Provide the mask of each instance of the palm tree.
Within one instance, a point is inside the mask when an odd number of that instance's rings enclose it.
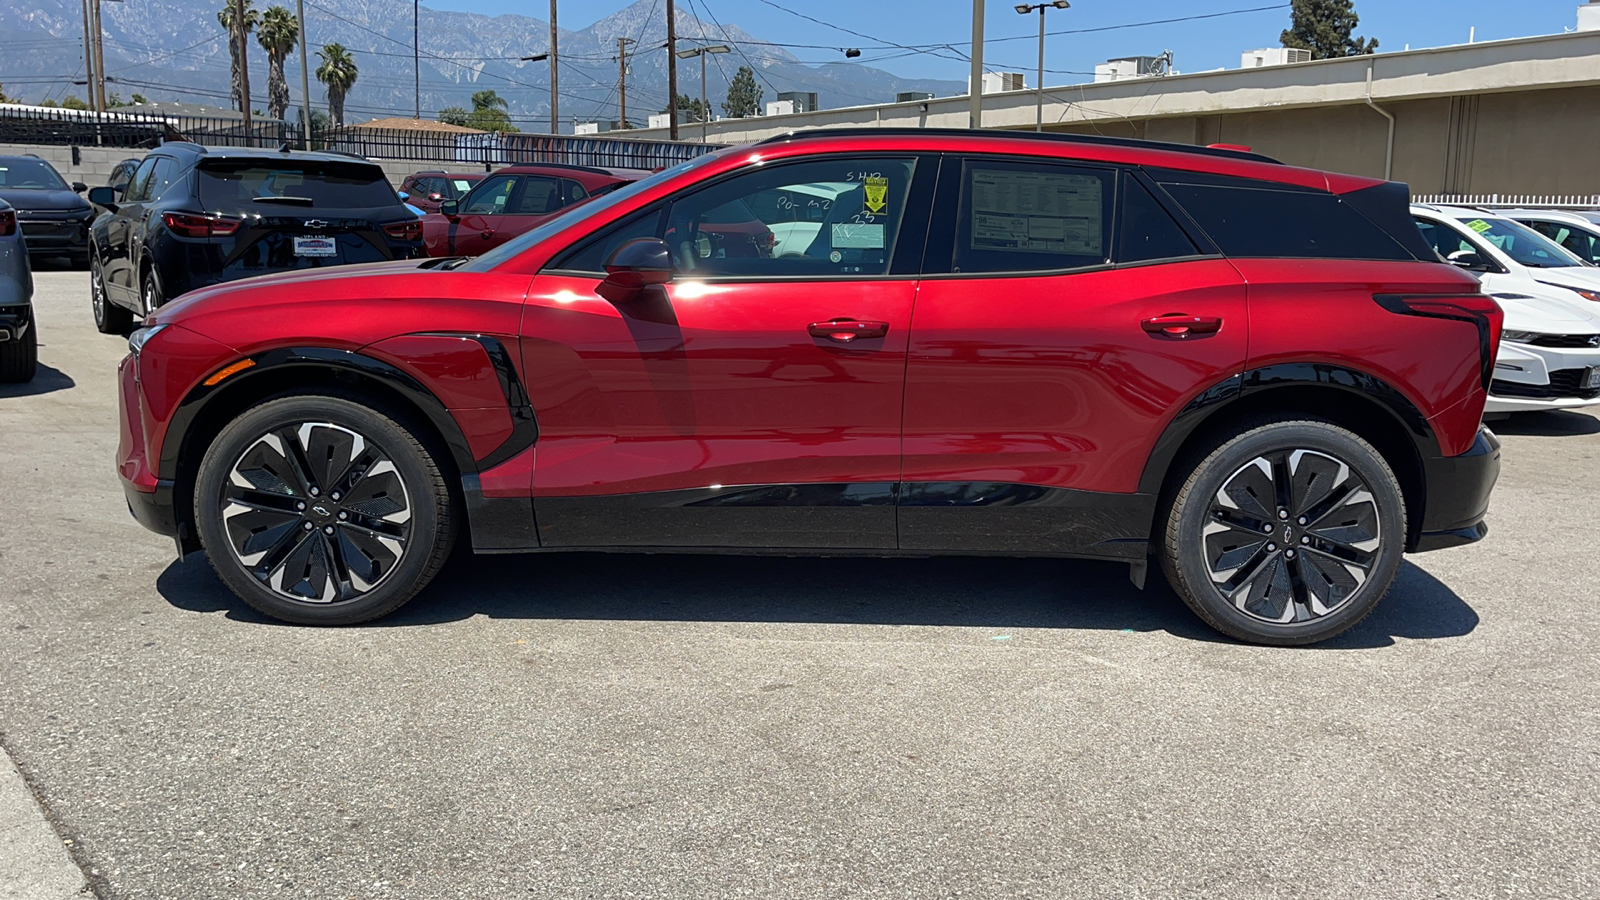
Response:
[[[285,59],[293,51],[299,36],[299,23],[295,16],[282,6],[273,6],[264,12],[257,35],[258,42],[267,53],[269,65],[268,78],[268,111],[271,118],[282,119],[286,113],[290,98],[284,71]]]
[[[475,111],[495,109],[508,110],[508,105],[506,99],[499,96],[494,89],[485,89],[473,93],[471,97],[472,106]]]
[[[344,99],[358,79],[358,67],[350,54],[340,43],[327,43],[317,52],[321,62],[314,75],[326,86],[330,114],[335,127],[344,127]]]
[[[235,109],[245,111],[249,103],[246,75],[248,36],[260,22],[260,13],[252,8],[252,0],[243,0],[244,15],[236,30],[234,18],[235,0],[227,0],[217,15],[218,22],[230,34],[231,80],[231,100]]]

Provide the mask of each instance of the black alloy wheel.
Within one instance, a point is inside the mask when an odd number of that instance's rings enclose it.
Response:
[[[166,301],[160,287],[159,279],[151,265],[147,264],[141,270],[140,296],[141,302],[142,316],[147,316],[155,312]]]
[[[429,451],[394,418],[346,398],[302,395],[281,398],[256,407],[226,427],[206,453],[196,486],[195,513],[203,544],[218,574],[246,603],[275,618],[306,624],[350,624],[387,614],[406,602],[432,578],[449,552],[454,535],[450,493]]]
[[[1315,643],[1353,627],[1383,598],[1397,574],[1405,543],[1405,509],[1398,483],[1381,454],[1353,433],[1324,422],[1298,421],[1267,424],[1247,431],[1222,444],[1197,465],[1172,504],[1162,562],[1175,589],[1202,618],[1222,632],[1252,642],[1283,645]]]

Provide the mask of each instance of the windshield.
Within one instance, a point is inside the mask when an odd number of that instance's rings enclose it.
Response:
[[[14,158],[0,162],[0,189],[25,189],[66,190],[67,185],[55,170],[48,164],[40,160]]]
[[[1532,268],[1559,268],[1585,266],[1585,262],[1549,239],[1526,227],[1510,220],[1494,218],[1481,218],[1462,221],[1465,226],[1517,263]]]
[[[518,255],[528,248],[570,228],[575,228],[590,219],[669,179],[702,166],[721,155],[717,153],[710,153],[679,164],[622,187],[550,220],[536,228],[459,267],[461,271],[489,271],[503,262]]]

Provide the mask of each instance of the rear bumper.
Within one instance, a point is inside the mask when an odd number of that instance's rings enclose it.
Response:
[[[1500,442],[1488,428],[1480,428],[1472,446],[1460,456],[1437,458],[1424,461],[1426,499],[1420,529],[1413,540],[1409,552],[1426,552],[1477,542],[1487,535],[1488,529],[1484,521],[1491,494],[1499,475],[1501,464]]]
[[[33,319],[31,305],[20,305],[18,306],[0,306],[0,343],[22,339],[32,327]]]

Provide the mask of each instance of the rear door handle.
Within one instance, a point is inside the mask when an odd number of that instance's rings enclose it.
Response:
[[[847,318],[838,318],[824,322],[811,323],[808,327],[808,332],[812,337],[825,339],[840,343],[850,343],[858,339],[872,339],[885,337],[889,329],[889,324],[884,322],[859,321]]]
[[[1185,339],[1193,336],[1215,334],[1220,330],[1223,320],[1219,317],[1205,317],[1176,313],[1143,319],[1140,326],[1146,333],[1170,338]]]

